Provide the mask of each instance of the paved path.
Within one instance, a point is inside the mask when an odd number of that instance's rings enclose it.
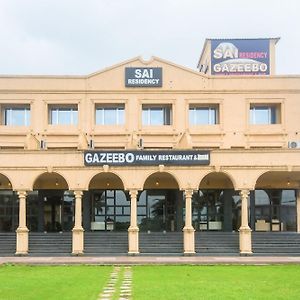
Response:
[[[152,264],[157,264],[166,265],[173,264],[300,264],[300,257],[258,257],[254,256],[242,257],[237,256],[233,257],[220,256],[216,257],[206,256],[192,256],[188,257],[180,256],[120,256],[90,257],[86,256],[80,257],[75,257],[69,256],[71,257],[0,257],[0,264],[10,263],[15,264],[88,264],[111,265],[129,265]]]
[[[131,266],[119,267],[121,266],[115,266],[106,285],[100,293],[98,299],[99,300],[110,300],[114,299],[125,300],[131,299],[132,293],[132,273]]]
[[[115,267],[111,274],[110,273],[110,278],[108,282],[104,287],[102,291],[99,295],[98,300],[111,300],[115,294],[116,292],[116,286],[119,279],[120,267]]]

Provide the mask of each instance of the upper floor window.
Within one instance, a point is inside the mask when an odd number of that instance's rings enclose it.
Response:
[[[77,105],[50,105],[49,108],[49,124],[54,125],[77,125],[78,123],[78,110]]]
[[[143,105],[142,108],[142,124],[147,126],[148,125],[171,125],[172,123],[172,106],[170,105]]]
[[[217,105],[211,105],[205,106],[207,105],[201,106],[193,106],[195,105],[189,107],[189,119],[190,125],[209,125],[218,124],[219,122],[219,110]]]
[[[124,105],[97,105],[96,108],[96,125],[124,125],[125,121],[125,109]]]
[[[257,125],[278,124],[280,123],[280,106],[275,104],[251,104],[250,109],[250,124]]]
[[[30,122],[30,105],[15,105],[11,106],[4,106],[2,110],[2,116],[3,120],[2,124],[8,126],[29,126]]]

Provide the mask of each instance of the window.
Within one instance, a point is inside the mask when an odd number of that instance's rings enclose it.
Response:
[[[49,108],[49,124],[54,125],[77,125],[78,123],[78,111],[77,106],[70,105],[62,106],[50,105]]]
[[[209,106],[211,105],[207,106],[190,106],[189,111],[189,119],[190,125],[210,125],[217,124],[219,123],[219,119],[218,114],[219,116],[218,110],[218,106],[216,105]]]
[[[100,106],[96,106],[96,125],[124,125],[125,121],[125,110],[124,105],[108,105],[102,106],[98,105]]]
[[[250,123],[254,125],[280,124],[280,109],[279,105],[275,105],[257,104],[252,104],[250,107]]]
[[[171,105],[143,105],[142,110],[142,124],[147,126],[148,125],[155,125],[153,126],[162,125],[171,125],[172,123],[171,113],[172,109],[171,110]]]
[[[29,126],[30,122],[30,107],[31,106],[28,105],[24,106],[13,106],[7,107],[6,105],[3,109],[3,124],[7,126]]]

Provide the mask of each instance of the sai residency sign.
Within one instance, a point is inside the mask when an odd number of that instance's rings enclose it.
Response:
[[[128,87],[162,87],[162,68],[157,67],[153,68],[148,67],[146,68],[138,68],[128,67],[126,68],[125,69],[125,86]]]
[[[249,39],[245,40],[239,39],[222,39],[220,40],[211,40],[211,63],[212,67],[211,74],[214,75],[270,75],[270,53],[269,49],[270,41],[269,39]]]
[[[178,166],[185,165],[208,165],[210,162],[210,152],[208,151],[193,150],[189,151],[149,151],[138,150],[134,151],[84,151],[84,162],[85,166],[101,166],[105,165],[118,166],[142,166],[146,165],[150,166],[159,165],[174,165]]]

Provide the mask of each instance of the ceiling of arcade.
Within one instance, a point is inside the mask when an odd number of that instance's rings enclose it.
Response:
[[[33,188],[34,190],[43,189],[61,189],[66,190],[68,189],[68,185],[64,177],[56,173],[45,173],[41,175],[34,181]]]
[[[289,172],[285,171],[287,172],[267,172],[260,176],[257,181],[255,187],[256,189],[263,188],[267,189],[268,188],[272,188],[293,189],[299,189],[300,187],[300,172]]]

